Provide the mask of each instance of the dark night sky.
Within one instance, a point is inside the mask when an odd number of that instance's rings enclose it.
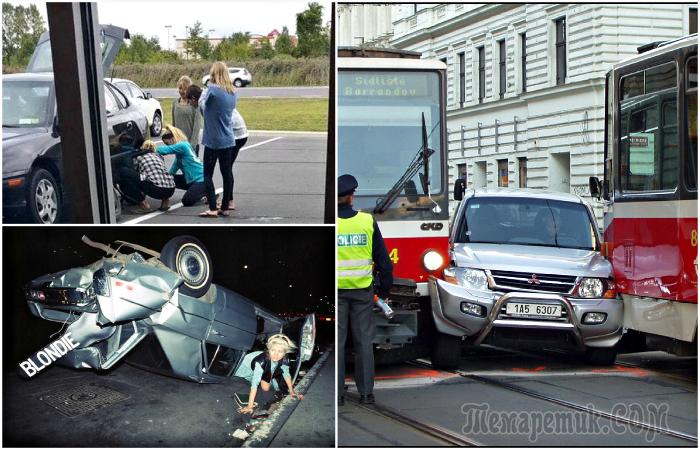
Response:
[[[41,275],[92,263],[105,254],[82,243],[81,236],[86,234],[90,239],[107,244],[119,240],[135,243],[157,251],[172,237],[188,234],[202,241],[212,257],[215,283],[241,294],[277,313],[314,313],[326,315],[334,315],[334,227],[150,227],[99,227],[95,226],[75,227],[5,227],[3,231],[3,314],[4,363],[24,359],[27,348],[37,349],[48,341],[48,336],[59,329],[61,324],[42,320],[30,315],[21,290],[26,283]]]

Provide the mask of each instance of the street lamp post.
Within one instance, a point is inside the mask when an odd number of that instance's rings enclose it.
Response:
[[[171,49],[170,44],[170,27],[171,29],[172,25],[165,25],[165,27],[167,30],[167,49],[169,50]]]

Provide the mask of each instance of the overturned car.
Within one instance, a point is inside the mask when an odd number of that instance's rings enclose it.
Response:
[[[302,362],[311,359],[315,337],[315,323],[313,314],[291,321],[287,321],[243,296],[212,283],[213,267],[209,253],[200,241],[190,236],[180,236],[167,241],[160,253],[135,244],[119,241],[111,245],[94,242],[84,236],[83,242],[106,253],[105,257],[85,267],[74,268],[36,278],[25,287],[25,296],[31,313],[38,317],[67,325],[60,339],[19,365],[25,375],[31,377],[54,361],[70,367],[103,370],[109,369],[122,359],[136,366],[200,383],[224,382],[232,376],[246,353],[262,346],[269,335],[283,332],[296,342],[299,347],[296,354],[289,355],[291,374],[295,380]]]

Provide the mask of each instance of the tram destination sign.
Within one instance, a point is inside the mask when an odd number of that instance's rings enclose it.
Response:
[[[352,73],[344,73],[340,75],[340,96],[349,98],[356,97],[375,98],[379,97],[390,98],[403,98],[424,97],[429,96],[429,84],[430,74],[404,74],[393,72],[389,72],[379,73],[375,72],[361,73],[356,72]]]

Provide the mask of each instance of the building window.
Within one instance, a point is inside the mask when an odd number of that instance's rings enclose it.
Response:
[[[527,83],[526,68],[526,33],[520,34],[521,58],[521,89],[523,93],[527,91],[526,87]]]
[[[697,15],[698,9],[696,8],[690,8],[689,11],[689,34],[693,34],[697,33],[698,27],[698,19]]]
[[[478,96],[479,103],[482,103],[485,96],[485,47],[484,46],[477,48],[478,56],[478,87],[479,91]]]
[[[459,89],[460,107],[464,107],[465,97],[465,53],[463,52],[458,54],[459,64]]]
[[[499,55],[499,96],[502,100],[506,91],[506,43],[505,39],[498,41]]]
[[[556,85],[564,84],[567,75],[566,58],[566,18],[562,18],[555,21],[556,31],[555,45],[556,51]]]
[[[527,188],[527,157],[518,157],[519,179],[519,188]]]
[[[508,187],[508,159],[497,160],[498,172],[498,187]]]
[[[466,162],[461,164],[457,164],[457,177],[458,179],[462,179],[464,180],[464,184],[466,187],[467,183],[467,166]]]

